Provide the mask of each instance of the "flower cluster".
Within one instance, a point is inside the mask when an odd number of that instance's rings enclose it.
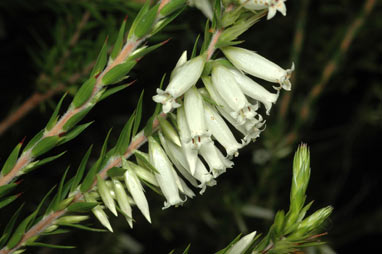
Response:
[[[240,3],[243,4],[244,8],[251,10],[259,10],[268,9],[268,13],[267,18],[268,20],[275,16],[276,12],[279,11],[282,15],[286,16],[286,7],[284,2],[287,0],[239,0]]]
[[[227,59],[220,59],[208,62],[209,67],[205,68],[207,60],[205,54],[187,60],[187,53],[183,53],[171,74],[169,84],[165,90],[157,89],[157,95],[153,96],[154,101],[163,105],[162,110],[169,116],[170,121],[161,118],[158,139],[149,137],[149,152],[150,162],[160,172],[155,176],[166,199],[164,208],[174,205],[181,205],[185,200],[180,197],[179,192],[193,198],[193,193],[178,175],[173,166],[192,186],[201,188],[201,194],[205,191],[206,187],[215,185],[217,177],[233,166],[232,158],[238,156],[240,149],[259,136],[265,126],[265,121],[258,111],[263,104],[266,114],[269,114],[272,106],[277,100],[281,89],[290,90],[291,86],[289,79],[293,68],[286,70],[254,52],[238,47],[229,46],[221,49]],[[269,91],[249,77],[246,74],[277,84],[273,93]],[[244,136],[238,141],[230,127],[229,123]],[[199,88],[196,84],[201,79],[204,87]]]

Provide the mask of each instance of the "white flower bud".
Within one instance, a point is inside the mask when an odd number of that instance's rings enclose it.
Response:
[[[149,210],[149,206],[147,200],[145,196],[143,187],[140,181],[134,171],[125,163],[124,163],[123,167],[127,169],[124,175],[125,185],[126,183],[127,188],[132,196],[133,199],[139,209],[147,220],[151,223],[151,220]]]
[[[239,144],[236,140],[234,136],[229,128],[223,119],[215,109],[211,106],[205,103],[205,114],[207,125],[212,134],[221,145],[225,148],[228,155],[231,156],[233,155],[238,156],[238,149],[242,148],[244,144]]]
[[[133,228],[132,210],[130,205],[129,202],[128,197],[123,186],[121,182],[115,179],[113,179],[112,182],[113,182],[114,192],[115,192],[117,201],[119,206],[126,216],[125,217],[130,227]]]
[[[201,145],[210,140],[210,135],[207,130],[205,123],[203,100],[196,87],[192,87],[185,93],[184,100],[184,108],[186,119],[190,132],[192,145],[194,149],[199,149]]]
[[[249,74],[267,81],[280,84],[280,86],[286,90],[291,90],[291,84],[289,80],[291,73],[294,69],[294,65],[289,69],[285,70],[276,64],[261,56],[253,51],[237,47],[230,46],[222,49],[222,50],[225,55],[236,68]]]
[[[173,172],[174,170],[172,164],[168,158],[165,152],[157,141],[152,137],[148,137],[149,145],[149,153],[150,161],[157,170],[159,172],[154,174],[160,187],[167,201],[164,204],[164,209],[165,209],[173,205],[176,206],[184,203],[184,199],[182,201],[179,195],[178,188],[175,177]]]
[[[260,10],[268,8],[268,13],[267,18],[268,20],[275,16],[276,12],[279,11],[284,17],[286,14],[286,7],[284,2],[287,0],[239,0],[240,4],[244,4],[244,8],[251,10]]]
[[[116,209],[115,205],[114,200],[110,192],[111,191],[106,184],[106,183],[98,174],[97,176],[97,185],[98,191],[100,195],[102,200],[108,209],[116,216],[118,215]]]
[[[242,90],[244,94],[264,104],[266,111],[266,112],[268,116],[272,106],[277,100],[279,95],[279,91],[278,90],[275,94],[271,93],[263,87],[256,82],[254,81],[250,78],[236,70],[229,70],[233,73],[236,80]]]
[[[170,82],[165,91],[158,89],[157,90],[158,95],[153,96],[153,100],[158,103],[163,103],[163,112],[166,113],[170,112],[172,108],[176,108],[181,105],[175,101],[178,97],[182,96],[189,88],[196,84],[203,70],[205,62],[205,56],[201,55],[190,60],[175,68],[174,72],[171,76]]]
[[[245,253],[245,252],[250,245],[256,234],[256,231],[253,232],[243,237],[230,248],[226,253],[227,254],[241,254]]]

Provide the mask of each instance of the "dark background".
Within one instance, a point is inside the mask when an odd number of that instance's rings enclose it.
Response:
[[[245,148],[235,160],[235,166],[218,179],[218,185],[188,201],[183,207],[161,210],[163,200],[153,192],[147,191],[153,224],[147,223],[136,208],[133,212],[136,222],[132,231],[123,219],[111,219],[115,234],[77,231],[61,236],[45,237],[44,242],[79,246],[74,250],[67,250],[63,253],[133,253],[130,240],[141,246],[143,253],[166,253],[175,248],[180,252],[191,242],[191,253],[211,253],[224,247],[241,232],[246,233],[254,230],[265,233],[273,221],[246,216],[242,211],[244,205],[254,205],[275,211],[288,208],[289,193],[293,153],[299,142],[307,142],[311,150],[311,181],[308,190],[308,200],[315,200],[312,210],[329,205],[334,206],[334,212],[324,230],[329,233],[324,239],[338,253],[366,253],[375,246],[382,233],[382,213],[380,172],[382,111],[382,15],[381,2],[377,1],[376,5],[344,55],[338,59],[338,68],[330,78],[321,94],[308,106],[310,116],[302,121],[298,116],[304,101],[314,85],[318,82],[328,61],[339,54],[339,46],[349,26],[363,8],[363,1],[340,0],[336,1],[310,1],[306,11],[306,23],[301,54],[292,56],[292,45],[298,19],[304,0],[289,0],[287,4],[288,14],[285,18],[279,13],[270,21],[262,20],[240,38],[245,40],[242,46],[255,51],[286,68],[293,61],[298,62],[290,107],[286,117],[280,117],[281,104],[276,105],[267,120],[267,128],[257,142]],[[86,63],[94,59],[106,34],[114,35],[127,12],[132,21],[136,8],[126,3],[112,4],[107,1],[94,1],[90,20],[92,25],[83,34],[81,47],[64,61],[69,65],[61,72],[52,76],[52,82],[38,82],[39,74],[46,72],[49,76],[53,65],[47,64],[49,50],[55,47],[59,24],[69,29],[89,6],[79,4],[75,1],[21,1],[3,0],[0,4],[0,51],[1,67],[0,120],[10,114],[35,91],[44,93]],[[67,165],[71,164],[73,174],[87,148],[93,143],[95,147],[92,157],[95,160],[108,130],[113,127],[110,144],[114,144],[123,125],[134,109],[141,90],[145,90],[143,116],[149,116],[155,106],[151,99],[163,74],[170,72],[183,50],[191,50],[196,36],[203,31],[204,18],[198,10],[189,8],[159,36],[152,39],[151,43],[172,37],[169,43],[141,60],[130,76],[137,81],[134,85],[102,102],[83,121],[96,121],[84,133],[68,144],[54,149],[50,155],[68,150],[63,157],[26,176],[18,191],[23,192],[26,213],[32,211],[43,195],[58,182]],[[0,158],[4,160],[15,144],[25,136],[27,141],[44,126],[62,92],[37,107],[0,137]],[[4,225],[16,207],[22,204],[21,200],[1,211],[0,226]],[[270,157],[261,164],[255,163],[253,158],[260,151]],[[30,248],[28,253],[62,253],[55,250]],[[297,129],[297,138],[287,145],[283,145],[289,133]],[[66,87],[70,91],[75,91],[81,81]],[[54,59],[53,66],[61,58],[59,53]],[[39,55],[43,63],[37,63],[35,55]],[[92,219],[91,224],[101,225]],[[71,99],[66,99],[66,107]]]

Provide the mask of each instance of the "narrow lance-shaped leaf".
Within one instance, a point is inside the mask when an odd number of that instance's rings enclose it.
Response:
[[[70,192],[73,192],[78,186],[82,179],[87,163],[93,147],[93,145],[91,145],[82,159],[79,166],[77,170],[71,187]]]
[[[57,155],[48,157],[41,160],[38,160],[31,163],[23,169],[22,168],[22,173],[24,173],[24,174],[36,169],[48,163],[57,159],[66,153],[66,151],[63,152]]]
[[[4,196],[14,189],[18,184],[16,183],[10,183],[12,184],[8,184],[1,186],[0,187],[0,198]]]
[[[85,109],[84,109],[72,116],[71,117],[64,125],[62,129],[63,129],[64,132],[66,132],[70,130],[72,128],[80,121],[85,117],[92,108],[95,105],[91,105],[93,106],[90,106]]]
[[[58,118],[58,114],[61,107],[63,101],[67,94],[66,92],[61,98],[56,107],[55,110],[52,115],[46,126],[46,130],[49,131],[56,123]]]
[[[91,78],[84,82],[84,83],[77,92],[74,98],[73,97],[72,105],[75,107],[73,108],[78,108],[82,106],[86,101],[88,101],[92,94],[96,83],[96,79],[93,77],[91,77]]]
[[[57,209],[60,202],[64,197],[62,191],[63,193],[63,188],[66,176],[68,171],[70,167],[71,166],[68,166],[63,175],[59,184],[59,185],[56,196],[55,202],[53,206],[53,210],[55,210]]]
[[[131,83],[121,85],[111,88],[107,89],[105,92],[104,91],[98,101],[99,102],[118,92],[128,87],[132,84],[133,84],[134,80],[133,82],[129,82]]]
[[[137,23],[134,33],[138,38],[141,38],[149,33],[152,28],[153,25],[157,16],[159,6],[161,5],[158,3],[153,7],[145,14],[142,17]]]
[[[14,248],[20,241],[22,238],[30,221],[34,218],[34,216],[36,215],[32,214],[30,215],[22,221],[16,229],[12,236],[7,244],[7,248],[10,249]]]
[[[134,118],[136,117],[135,113],[133,113],[125,125],[118,139],[116,146],[116,150],[115,150],[117,154],[122,155],[125,153],[130,143],[130,140],[132,128],[134,122]]]
[[[89,190],[93,183],[95,179],[96,174],[97,174],[101,166],[104,159],[107,147],[108,140],[111,132],[111,129],[110,129],[106,137],[101,150],[101,153],[98,160],[97,161],[91,168],[82,183],[80,188],[81,192],[85,192]]]
[[[47,248],[64,249],[72,249],[77,247],[75,246],[71,246],[57,245],[44,243],[38,242],[32,242],[25,244],[28,246],[45,247]]]
[[[145,1],[145,3],[142,7],[138,13],[131,26],[130,29],[128,36],[128,38],[130,38],[135,34],[135,30],[139,22],[142,18],[149,10],[151,1]]]
[[[97,59],[96,64],[95,64],[93,69],[90,75],[92,77],[93,77],[100,73],[104,68],[106,64],[107,60],[107,43],[108,39],[107,37],[100,52]]]
[[[59,137],[57,136],[49,136],[51,137],[46,137],[43,139],[38,143],[35,146],[32,150],[32,155],[33,157],[37,157],[47,152],[53,148],[54,147],[55,147],[59,139]]]
[[[5,227],[5,228],[3,232],[3,236],[1,237],[0,244],[1,248],[6,243],[11,235],[13,229],[16,221],[19,216],[22,209],[24,205],[21,205],[12,216],[8,223]]]
[[[134,124],[132,133],[132,137],[134,137],[138,131],[142,116],[142,107],[144,91],[143,90],[138,101],[136,109]]]
[[[66,134],[62,137],[60,139],[58,143],[58,145],[61,145],[70,141],[75,138],[79,135],[87,128],[93,123],[93,121],[88,123],[82,124],[76,127],[67,134]]]
[[[98,202],[76,202],[78,203],[74,203],[67,207],[68,211],[73,212],[77,212],[79,213],[84,212],[84,213],[88,212],[92,209],[98,205]]]
[[[154,35],[160,31],[175,19],[179,14],[183,12],[183,10],[187,7],[185,6],[170,16],[166,17],[167,18],[163,19],[154,27],[152,33],[151,31],[151,35]],[[175,2],[173,1],[172,1],[170,2]]]
[[[160,10],[160,14],[163,16],[167,16],[180,8],[184,6],[185,6],[186,0],[173,0],[168,3]]]
[[[115,43],[112,51],[110,57],[113,61],[115,59],[120,52],[123,44],[125,32],[126,20],[126,18],[123,22],[119,31],[117,39]]]
[[[22,145],[21,143],[20,143],[16,145],[16,146],[13,150],[4,164],[2,169],[1,171],[1,175],[5,176],[6,175],[10,172],[16,163],[19,153],[20,149]]]
[[[108,85],[116,83],[121,80],[129,73],[131,69],[135,66],[136,62],[135,60],[131,60],[121,64],[119,64],[114,67],[105,74],[102,79],[102,84],[104,85]]]

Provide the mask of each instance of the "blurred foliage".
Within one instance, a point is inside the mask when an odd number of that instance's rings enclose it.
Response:
[[[211,253],[223,248],[240,232],[247,233],[255,230],[265,233],[271,224],[274,212],[288,207],[292,154],[300,141],[307,142],[311,149],[311,184],[306,195],[315,201],[312,210],[331,204],[335,209],[327,228],[329,235],[324,238],[332,248],[340,253],[353,252],[367,252],[382,235],[382,207],[379,196],[381,183],[379,160],[382,120],[382,33],[382,3],[378,1],[373,11],[359,31],[345,56],[340,60],[338,68],[315,103],[310,105],[310,115],[298,130],[298,138],[288,146],[283,145],[288,134],[294,129],[303,100],[317,82],[327,62],[338,50],[346,29],[362,8],[362,2],[348,0],[326,1],[310,1],[306,12],[305,38],[299,58],[289,111],[285,119],[278,116],[280,109],[274,108],[266,130],[258,141],[242,151],[233,168],[219,178],[218,185],[186,203],[183,207],[161,211],[162,199],[154,193],[148,194],[153,224],[149,225],[139,213],[134,214],[137,220],[132,231],[123,218],[114,218],[112,223],[116,233],[94,233],[78,231],[71,234],[49,237],[45,241],[55,244],[66,244],[79,246],[73,253],[167,253],[172,249],[183,250],[191,242],[190,253]],[[40,1],[4,0],[0,4],[0,47],[2,87],[0,119],[4,117],[32,93],[48,89],[79,71],[94,59],[106,35],[113,37],[125,15],[134,15],[137,6],[132,1],[110,0],[86,1],[64,0]],[[85,150],[93,143],[98,152],[108,129],[112,127],[111,142],[115,142],[127,118],[133,111],[142,89],[145,89],[143,115],[151,115],[155,105],[151,100],[163,74],[171,71],[182,51],[192,49],[194,40],[203,30],[205,19],[197,9],[189,9],[153,41],[172,38],[167,45],[141,61],[132,73],[137,82],[131,87],[100,104],[85,120],[95,120],[94,124],[74,142],[57,150],[70,150],[62,158],[25,177],[20,189],[26,202],[24,212],[30,212],[50,188],[58,182],[68,164],[78,165]],[[288,16],[278,15],[270,21],[262,20],[243,36],[245,47],[254,50],[285,67],[290,66],[292,44],[300,9],[304,0],[288,0]],[[46,111],[35,110],[8,131],[8,135],[1,137],[0,154],[9,154],[10,144],[15,144],[26,135],[29,139],[48,120],[52,109],[47,107]],[[85,11],[90,11],[90,17],[79,43],[64,62],[63,70],[51,76],[52,70],[61,59],[68,44],[67,36],[72,33]],[[16,204],[1,211],[0,226],[8,220],[7,212],[15,210]],[[31,253],[68,253],[62,251],[36,248]],[[49,76],[53,82],[36,82],[41,72]],[[80,80],[72,85],[74,93],[77,85],[81,84]],[[58,94],[50,102],[59,101]]]

